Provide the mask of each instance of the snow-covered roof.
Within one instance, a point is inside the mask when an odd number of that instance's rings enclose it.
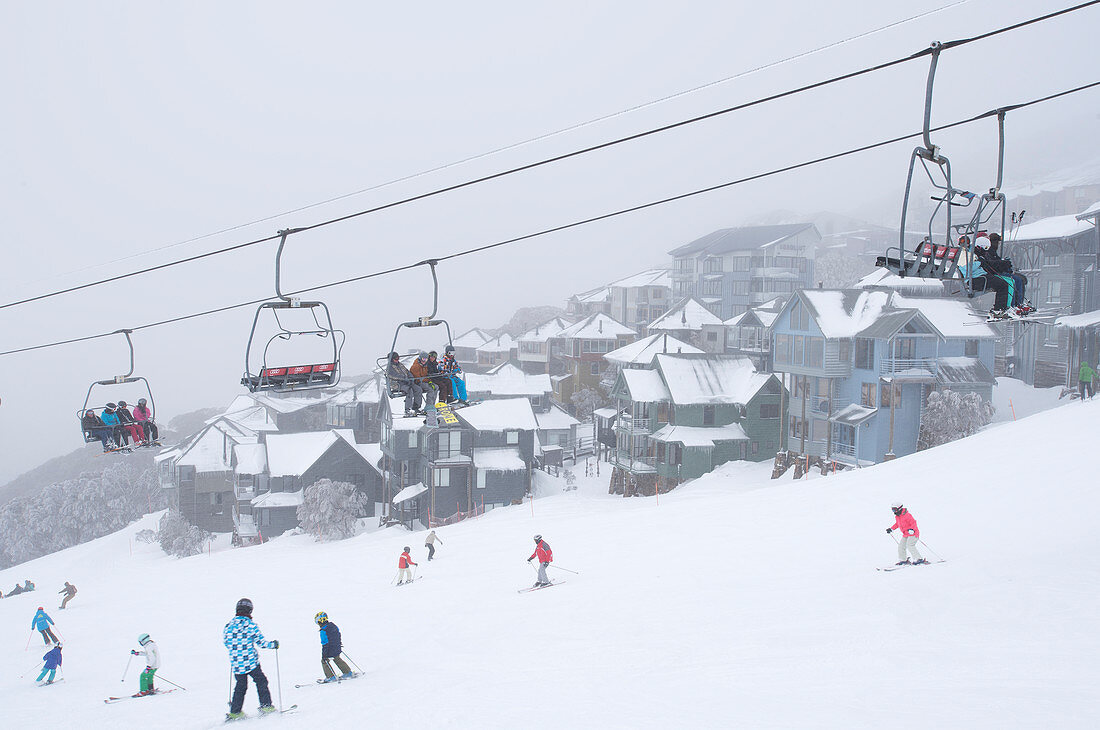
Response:
[[[371,377],[359,385],[350,384],[345,387],[342,383],[339,387],[340,391],[328,401],[331,403],[338,404],[345,404],[357,402],[374,403],[379,403],[383,388],[379,383],[384,382],[384,378]]]
[[[517,342],[545,342],[573,324],[572,322],[561,317],[556,317],[535,327],[521,335],[517,338]]]
[[[266,468],[266,449],[264,444],[239,444],[234,447],[234,453],[237,463],[233,471],[237,474],[248,474],[252,475],[263,474]]]
[[[762,326],[766,328],[770,328],[778,317],[779,313],[774,311],[751,308],[744,312],[727,319],[722,324],[728,327],[743,326]]]
[[[304,497],[304,489],[293,492],[268,492],[252,499],[251,502],[253,509],[262,508],[298,507],[303,503]]]
[[[808,302],[814,314],[814,318],[826,338],[851,338],[870,325],[877,319],[888,302],[890,293],[877,291],[808,289],[800,291],[800,295]]]
[[[473,463],[478,470],[495,471],[519,471],[526,470],[527,466],[523,460],[517,447],[507,448],[479,448],[473,450]]]
[[[637,335],[634,330],[620,323],[601,311],[593,314],[561,331],[556,335],[554,339],[587,339],[591,340],[602,339],[614,340],[621,336]]]
[[[489,374],[466,373],[466,380],[468,393],[490,393],[494,395],[514,395],[531,396],[544,394],[552,391],[552,386],[549,374],[532,374],[526,373],[511,363],[506,363]]]
[[[404,417],[405,401],[405,396],[399,396],[397,397],[387,398],[392,419],[391,428],[396,431],[414,431],[423,426],[423,416]]]
[[[501,431],[511,429],[536,430],[538,426],[528,398],[510,398],[487,401],[454,411],[461,419],[477,430],[482,431]]]
[[[740,403],[747,404],[773,376],[766,373],[757,373],[750,359],[719,355],[699,356],[657,355],[657,364],[673,402],[679,405],[690,404]],[[624,371],[624,373],[647,371]]]
[[[1093,224],[1087,220],[1079,220],[1075,214],[1050,217],[1020,226],[1013,234],[1007,244],[1046,239],[1063,239],[1094,230]]]
[[[755,226],[721,229],[713,232],[669,252],[671,256],[678,257],[702,254],[721,254],[736,250],[747,250],[763,248],[775,244],[814,227],[812,223]]]
[[[169,459],[174,459],[180,455],[181,451],[179,447],[171,447],[160,452],[153,457],[153,461],[158,464],[163,461]]]
[[[604,302],[610,298],[610,288],[607,286],[602,286],[579,294],[575,294],[572,298],[579,302]]]
[[[970,357],[943,357],[938,359],[938,369],[937,382],[948,386],[956,384],[995,384],[995,378],[985,365],[978,358]]]
[[[596,417],[606,419],[614,417],[617,415],[617,410],[614,408],[602,408],[593,410],[593,415]]]
[[[269,475],[273,477],[300,476],[314,464],[336,441],[343,439],[354,447],[354,437],[351,431],[329,430],[325,431],[270,435],[267,439],[267,455]]]
[[[650,269],[624,278],[613,282],[608,286],[614,288],[630,288],[646,286],[660,286],[671,288],[671,274],[669,270],[665,269]]]
[[[1094,310],[1094,311],[1073,315],[1059,317],[1055,322],[1055,326],[1061,326],[1073,329],[1085,328],[1100,325],[1100,310]]]
[[[253,403],[240,410],[227,412],[212,420],[224,419],[230,421],[244,429],[255,432],[276,432],[278,428],[268,408],[262,405]]]
[[[1078,220],[1085,220],[1097,218],[1100,214],[1100,202],[1095,203],[1084,211],[1076,216]]]
[[[182,454],[177,462],[177,466],[193,466],[197,473],[220,472],[227,472],[233,470],[228,462],[228,451],[237,442],[229,437],[228,449],[226,441],[228,434],[217,426],[220,424],[213,424],[200,433],[189,445],[182,450]]]
[[[737,424],[729,424],[724,426],[710,427],[676,426],[668,424],[650,436],[657,441],[679,443],[686,447],[700,447],[713,446],[717,441],[748,440],[748,436],[742,427]]]
[[[854,426],[859,424],[873,416],[877,411],[876,409],[863,406],[859,404],[850,404],[836,413],[828,419],[831,422]]]
[[[469,348],[477,348],[493,337],[479,328],[474,328],[453,339],[452,343],[456,348],[460,347]]]
[[[669,391],[657,370],[645,369],[629,369],[621,372],[632,400],[638,402],[654,402],[669,401],[671,397]]]
[[[552,405],[548,412],[535,414],[539,430],[546,430],[569,429],[580,423],[580,421],[556,405]]]
[[[417,483],[408,486],[399,491],[393,498],[392,503],[396,505],[414,498],[429,489],[421,483]]]
[[[968,300],[953,298],[909,298],[899,293],[892,293],[889,302],[892,307],[918,310],[939,332],[944,338],[959,338],[974,339],[995,338],[999,336],[993,328],[983,322],[977,311]]]
[[[722,325],[722,320],[696,299],[690,297],[683,300],[674,306],[670,310],[651,322],[647,327],[648,331],[674,330],[680,330],[701,331],[703,325]]]
[[[619,348],[608,353],[603,356],[605,360],[621,365],[634,364],[649,364],[657,353],[702,353],[703,351],[666,333],[656,333]]]
[[[354,444],[354,447],[363,457],[377,473],[382,474],[382,470],[379,465],[383,455],[381,447],[379,443],[369,443],[367,444]]]
[[[508,333],[503,333],[476,347],[477,352],[496,353],[508,352],[512,349],[516,347],[516,342]]]
[[[881,267],[863,277],[851,288],[858,289],[865,289],[875,287],[880,287],[905,292],[929,295],[945,292],[945,284],[943,280],[936,278],[924,278],[916,276],[901,277],[886,268]]]

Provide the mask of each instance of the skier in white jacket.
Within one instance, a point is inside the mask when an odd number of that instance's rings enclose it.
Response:
[[[140,686],[139,695],[145,695],[154,694],[153,678],[160,665],[159,649],[157,645],[148,634],[144,633],[138,637],[139,644],[143,647],[141,651],[132,650],[131,654],[135,656],[146,656],[146,667],[140,678]]]

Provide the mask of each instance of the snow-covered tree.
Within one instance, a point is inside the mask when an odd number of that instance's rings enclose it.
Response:
[[[361,513],[365,504],[365,499],[353,484],[326,479],[319,480],[304,489],[303,502],[297,509],[297,515],[303,530],[310,534],[318,534],[325,539],[342,539],[354,536],[356,528],[356,520]]]
[[[918,450],[924,450],[974,434],[982,427],[992,422],[995,410],[991,403],[982,399],[977,393],[970,392],[962,395],[950,390],[930,392],[920,428],[917,446]]]
[[[157,539],[161,547],[167,554],[181,558],[201,553],[207,540],[211,539],[211,534],[187,522],[177,510],[170,510],[162,516],[158,526]]]
[[[825,288],[846,288],[852,286],[865,276],[875,270],[874,266],[846,253],[836,252],[831,252],[815,258],[814,265],[815,278]]]
[[[570,400],[575,409],[576,417],[583,421],[590,419],[594,410],[603,406],[605,399],[600,391],[592,388],[583,388],[573,393]]]

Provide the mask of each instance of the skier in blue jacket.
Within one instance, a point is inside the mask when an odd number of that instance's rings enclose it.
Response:
[[[35,681],[42,682],[48,673],[49,677],[45,684],[53,683],[57,668],[61,666],[62,662],[62,646],[57,644],[43,656],[44,664],[42,671]]]
[[[100,420],[110,429],[113,441],[121,447],[128,446],[128,436],[126,432],[122,427],[120,418],[117,412],[117,404],[113,403],[107,403],[100,416]]]
[[[236,616],[224,627],[223,642],[229,652],[232,672],[235,678],[235,683],[230,710],[226,719],[233,720],[245,718],[242,711],[249,675],[254,680],[259,697],[261,714],[273,713],[277,709],[272,705],[268,682],[260,666],[257,645],[263,648],[278,649],[280,643],[276,640],[267,641],[258,627],[252,620],[253,602],[247,598],[241,598],[236,605]]]
[[[31,630],[38,630],[41,634],[45,645],[56,644],[60,642],[49,627],[55,623],[45,612],[43,607],[38,607],[36,613],[32,619]]]
[[[341,635],[338,627],[328,620],[327,613],[319,612],[315,617],[315,621],[319,627],[320,638],[322,649],[321,662],[325,677],[324,682],[337,681],[335,672],[330,665],[330,660],[334,661],[342,673],[339,679],[349,679],[353,677],[353,673],[340,656],[342,649]]]

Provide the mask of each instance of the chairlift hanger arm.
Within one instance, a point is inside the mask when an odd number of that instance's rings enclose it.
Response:
[[[285,229],[278,232],[280,239],[276,255],[275,270],[275,288],[277,296],[281,299],[293,305],[294,300],[281,292],[281,258],[288,236],[303,230],[301,227],[295,229]]]

